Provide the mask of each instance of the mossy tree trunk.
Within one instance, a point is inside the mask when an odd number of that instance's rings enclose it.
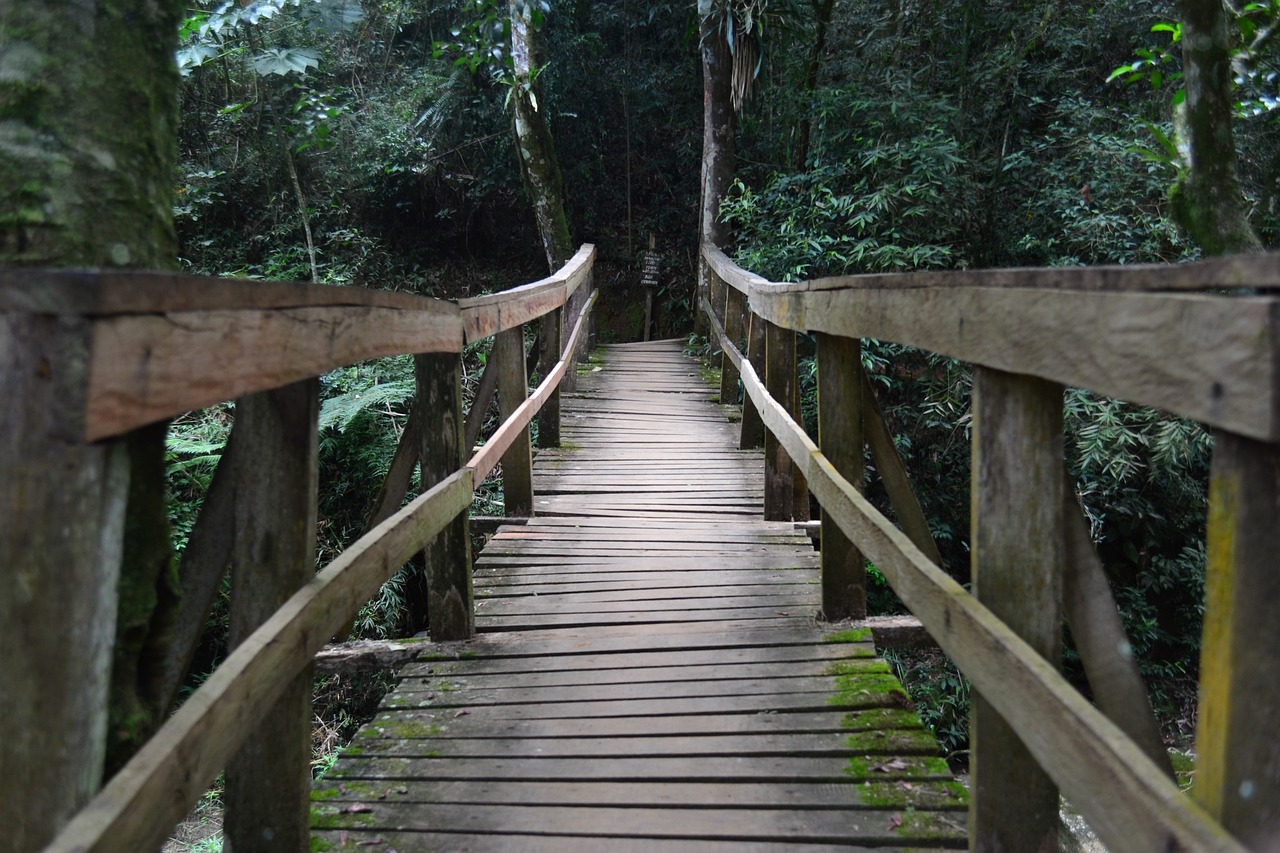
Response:
[[[734,179],[735,136],[736,116],[732,106],[731,89],[732,64],[730,55],[710,0],[699,0],[698,8],[700,24],[700,49],[703,74],[704,110],[701,201],[700,206],[700,241],[724,248],[729,238],[729,228],[719,218],[719,209]]]
[[[1208,255],[1258,251],[1262,248],[1250,225],[1239,178],[1232,122],[1233,109],[1228,18],[1221,0],[1177,0],[1181,19],[1186,100],[1178,108],[1175,123],[1187,157],[1187,172],[1174,188],[1171,205],[1174,218],[1190,233]]]
[[[0,792],[0,821],[14,850],[39,849],[99,786],[108,749],[114,766],[153,728],[161,710],[152,699],[148,664],[175,594],[163,492],[164,429],[144,429],[124,441],[88,446],[79,440],[88,326],[71,321],[8,315],[0,329],[0,373],[8,390],[24,392],[22,407],[7,403],[0,418],[0,466],[7,472],[0,490],[0,585],[0,647],[9,650],[2,688],[10,733],[0,750],[5,775]],[[173,0],[80,0],[74,4],[34,0],[0,0],[0,265],[168,268],[178,256],[172,220],[172,179],[175,160],[178,80],[174,59],[181,5]],[[35,373],[21,373],[22,363],[37,356]],[[37,336],[30,330],[41,323],[49,328]]]
[[[509,0],[511,25],[512,95],[515,139],[524,187],[530,199],[550,270],[554,272],[573,255],[574,249],[565,209],[563,181],[547,116],[547,105],[538,76],[542,67],[541,33],[533,21],[533,3]]]

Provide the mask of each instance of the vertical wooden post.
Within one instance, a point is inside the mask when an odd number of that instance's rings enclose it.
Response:
[[[318,475],[318,380],[311,379],[236,401],[232,567],[231,647],[236,647],[314,576]],[[229,847],[241,853],[309,850],[309,815],[312,677],[309,667],[292,682],[273,709],[227,765],[225,832]]]
[[[797,473],[786,450],[770,431],[764,433],[765,471],[764,520],[792,520],[794,513],[794,479]],[[765,388],[774,399],[789,409],[796,395],[797,377],[794,333],[765,321]]]
[[[453,353],[433,353],[414,356],[417,393],[415,406],[421,410],[420,481],[424,492],[458,471],[465,462],[470,449],[465,443],[460,355]],[[464,640],[474,636],[474,605],[468,512],[463,512],[439,533],[424,549],[427,585],[428,631],[433,641]],[[523,347],[518,361],[523,371]]]
[[[864,473],[863,392],[859,339],[817,334],[819,446],[838,472],[857,488],[862,490]],[[828,621],[866,617],[866,593],[865,564],[862,556],[843,532],[824,512],[821,521],[821,550],[823,614]]]
[[[1274,716],[1280,702],[1280,620],[1276,619],[1275,604],[1280,598],[1280,575],[1274,562],[1280,550],[1280,448],[1216,431],[1210,478],[1204,627],[1201,654],[1195,798],[1230,831],[1248,846],[1269,847],[1280,831],[1280,744],[1274,738]]]
[[[563,314],[561,308],[557,308],[542,317],[540,321],[540,332],[539,337],[541,353],[540,362],[542,366],[540,372],[544,375],[550,372],[561,357],[563,329]],[[560,447],[560,388],[556,387],[548,396],[539,412],[539,447],[544,448]],[[573,370],[566,370],[566,376]]]
[[[1062,507],[1062,386],[1035,378],[976,367],[973,398],[973,452],[971,505],[972,589],[981,602],[1056,667],[1061,655],[1061,598],[1065,540]],[[978,851],[1058,851],[1058,797],[1056,787],[998,713],[977,694],[972,703],[970,849]]]
[[[708,267],[708,281],[706,293],[707,302],[713,314],[717,313],[724,304],[724,291],[728,288],[716,273]],[[707,322],[707,332],[710,357],[722,353],[718,337],[715,333],[713,325]],[[723,327],[723,318],[717,317]]]
[[[747,347],[746,356],[757,376],[765,376],[765,321],[755,315],[748,309],[746,313],[747,337]],[[739,449],[745,450],[761,447],[764,437],[764,429],[760,414],[750,399],[744,399]]]
[[[121,443],[85,446],[83,420],[86,358],[90,339],[89,322],[44,316],[0,313],[0,447],[0,650],[0,700],[7,734],[0,741],[0,826],[4,826],[5,848],[21,853],[42,849],[96,791],[101,781],[106,741],[108,693],[117,611],[117,593],[129,472],[127,456]]]
[[[733,345],[741,347],[744,322],[743,315],[745,298],[741,292],[734,288],[726,286],[725,317],[724,325],[726,336]],[[737,404],[739,391],[739,372],[725,353],[721,359],[720,403],[725,404]]]
[[[495,366],[498,370],[498,398],[500,417],[504,421],[527,399],[528,391],[524,348],[523,327],[519,327],[496,334],[491,357],[496,360]],[[508,517],[528,517],[533,515],[532,458],[529,430],[525,428],[502,457],[502,469],[505,511]]]

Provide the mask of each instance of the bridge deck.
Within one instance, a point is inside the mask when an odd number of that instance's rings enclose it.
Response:
[[[817,554],[790,524],[761,522],[761,455],[736,450],[736,433],[676,341],[606,347],[603,368],[583,378],[577,393],[564,397],[564,449],[539,452],[535,472],[538,518],[527,526],[502,527],[475,563],[478,640],[442,646],[401,670],[399,685],[314,791],[314,836],[330,849],[420,851],[687,851],[912,849],[965,846],[966,798],[863,631],[836,633],[814,621],[819,602]]]

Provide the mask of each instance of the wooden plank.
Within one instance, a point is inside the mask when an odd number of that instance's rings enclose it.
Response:
[[[544,372],[560,360],[563,327],[562,310],[558,308],[541,317],[539,335],[540,361],[544,368]],[[539,448],[559,447],[561,442],[561,406],[559,385],[550,391],[539,412]]]
[[[520,326],[564,305],[568,296],[580,287],[583,282],[589,280],[596,250],[591,244],[584,244],[562,268],[548,278],[497,293],[458,301],[466,333],[466,341],[470,343]]]
[[[974,596],[997,618],[1026,641],[1056,669],[1061,657],[1061,605],[1065,539],[1062,508],[1062,387],[1051,383],[980,368],[975,373],[973,399],[973,452],[971,502],[971,567]],[[971,716],[972,837],[977,849],[1055,850],[1058,833],[1058,789],[982,691],[973,697]]]
[[[318,487],[318,443],[319,381],[312,379],[236,401],[236,453],[232,460],[235,486],[231,554],[232,593],[229,640],[233,652],[314,576]],[[229,844],[242,851],[305,851],[309,849],[309,803],[313,680],[309,665],[285,681],[281,695],[226,765],[224,832]]]
[[[128,454],[119,442],[89,447],[80,441],[86,381],[83,359],[91,335],[88,322],[54,316],[0,316],[0,389],[6,401],[0,408],[0,566],[0,649],[0,699],[9,735],[0,740],[0,818],[5,828],[5,845],[21,851],[42,849],[92,795],[101,779],[106,741],[109,682],[116,631],[118,583],[129,477]]]
[[[859,367],[862,385],[863,417],[864,428],[873,463],[889,497],[891,506],[903,529],[920,550],[939,566],[943,566],[942,558],[918,499],[912,487],[904,464],[888,427],[887,421],[865,370]]]
[[[231,754],[267,714],[292,677],[303,670],[328,637],[412,555],[470,503],[472,488],[469,469],[464,469],[415,500],[339,556],[239,646],[136,755],[66,827],[46,850],[52,852],[156,849],[202,795]]]
[[[420,480],[425,491],[448,481],[463,464],[467,450],[463,434],[461,360],[456,354],[415,356],[416,400],[422,412],[419,436]],[[425,547],[423,553],[426,575],[426,626],[416,625],[417,631],[425,627],[435,641],[468,639],[475,633],[470,532],[466,512],[454,517]]]
[[[1243,850],[1204,810],[1186,800],[1172,782],[1112,723],[1075,691],[1047,661],[927,558],[840,475],[767,393],[753,371],[743,370],[744,385],[765,416],[766,425],[780,433],[794,460],[804,460],[813,492],[859,548],[883,572],[899,596],[978,689],[1020,735],[1023,742],[1110,849],[1155,853],[1169,848]],[[1109,785],[1097,784],[1104,775]]]
[[[860,340],[820,334],[817,339],[819,445],[832,464],[856,488],[863,488],[864,445],[863,430],[863,393]],[[823,615],[828,621],[866,617],[866,576],[864,559],[835,522],[823,514],[821,532]]]
[[[454,305],[433,301],[426,310],[326,307],[192,311],[107,317],[94,322],[89,371],[89,388],[84,438],[93,442],[156,421],[247,394],[279,387],[361,360],[410,352],[458,352],[462,346],[461,323]]]
[[[1100,709],[1143,750],[1151,760],[1172,779],[1174,772],[1147,691],[1113,597],[1102,563],[1094,548],[1086,517],[1075,497],[1075,483],[1064,470],[1064,532],[1066,540],[1063,586],[1063,611],[1083,664],[1090,688]]]
[[[498,398],[500,418],[506,422],[528,398],[528,388],[525,367],[525,355],[523,327],[513,327],[496,335],[490,356],[498,370]],[[527,426],[519,431],[502,457],[504,506],[506,515],[533,516],[534,498],[532,480],[532,460],[530,434]]]
[[[764,519],[769,520],[789,520],[794,518],[793,481],[796,475],[795,466],[774,434],[766,431],[764,438],[766,489],[764,499]],[[788,406],[795,395],[797,386],[794,333],[771,323],[766,326],[766,359],[765,382],[770,396]]]
[[[1275,570],[1275,555],[1280,552],[1280,529],[1275,520],[1280,500],[1280,455],[1275,447],[1216,431],[1210,479],[1204,630],[1196,743],[1197,755],[1196,799],[1242,841],[1260,850],[1273,841],[1280,807],[1280,750],[1267,736],[1276,698],[1280,623],[1273,610],[1280,579]]]
[[[421,447],[421,428],[424,417],[415,400],[411,407],[389,468],[363,532],[367,532],[387,518],[401,506],[410,486],[414,467],[418,464]]]
[[[752,292],[751,309],[784,328],[875,338],[916,346],[986,367],[1033,376],[1168,410],[1247,437],[1272,441],[1280,439],[1280,409],[1275,390],[1280,384],[1276,359],[1279,301],[1269,297],[1232,297],[1180,294],[1106,293],[991,288],[798,291],[781,288]]]
[[[727,349],[721,365],[720,403],[737,405],[739,394],[739,379],[738,370],[735,362],[740,363],[741,355],[737,348],[743,336],[744,326],[745,296],[735,289],[726,288],[725,322],[724,329],[727,344],[733,348],[733,356]]]
[[[497,385],[498,372],[493,366],[493,360],[487,360],[482,374],[481,379],[471,406],[467,413],[464,447],[469,449],[473,448],[478,440],[488,414]]]
[[[552,670],[480,672],[478,666],[452,666],[435,663],[412,663],[401,670],[401,687],[427,691],[439,684],[454,690],[464,687],[470,690],[501,689],[522,689],[532,687],[598,686],[606,684],[670,683],[684,681],[711,681],[717,679],[763,679],[780,675],[805,678],[844,673],[889,673],[888,664],[878,658],[846,660],[840,649],[829,646],[812,646],[769,661],[757,660],[757,649],[748,657],[732,659],[716,651],[711,663],[682,663],[674,666],[668,661],[647,661],[647,665],[620,666],[600,655],[575,657],[561,662],[561,666],[571,668]],[[815,654],[816,649],[826,651],[825,655]],[[515,736],[508,732],[502,732],[500,736]],[[712,654],[704,651],[703,659]]]

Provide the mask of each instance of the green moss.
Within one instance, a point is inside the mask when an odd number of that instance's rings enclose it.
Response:
[[[849,712],[841,717],[841,727],[850,731],[858,731],[891,728],[921,728],[921,722],[915,713],[903,708],[889,707],[887,708],[876,708]]]
[[[826,642],[831,643],[859,643],[870,642],[872,639],[872,633],[870,628],[863,627],[844,631],[831,634],[826,637]]]
[[[829,665],[827,669],[827,674],[835,676],[882,673],[887,674],[892,671],[886,660],[872,658],[862,658],[858,659],[837,661]]]
[[[908,696],[898,680],[893,675],[879,672],[845,674],[836,677],[837,692],[827,700],[828,704],[853,707],[871,705],[894,704],[904,708],[909,707],[910,701]]]
[[[382,739],[384,735],[391,739],[402,740],[434,737],[438,736],[444,732],[444,726],[431,722],[423,722],[411,720],[399,720],[389,721],[380,719],[373,728],[363,730],[361,738]],[[347,755],[352,754],[349,747],[343,754]]]
[[[313,853],[322,853],[325,851],[330,851],[335,849],[330,843],[318,837],[312,836],[309,843],[309,850]]]
[[[868,730],[849,735],[846,739],[846,745],[850,750],[866,754],[935,754],[939,747],[931,732],[921,728],[914,729],[906,728],[882,730]]]
[[[928,777],[948,777],[952,774],[944,759],[934,756],[878,757],[856,756],[848,759],[844,772],[851,778],[873,782],[920,779]]]
[[[331,804],[312,805],[311,812],[311,825],[313,829],[334,829],[349,828],[354,825],[370,826],[374,824],[375,818],[373,812],[344,812],[339,808]]]
[[[1185,791],[1190,791],[1193,786],[1195,775],[1195,755],[1174,750],[1169,750],[1169,756],[1179,787]]]

